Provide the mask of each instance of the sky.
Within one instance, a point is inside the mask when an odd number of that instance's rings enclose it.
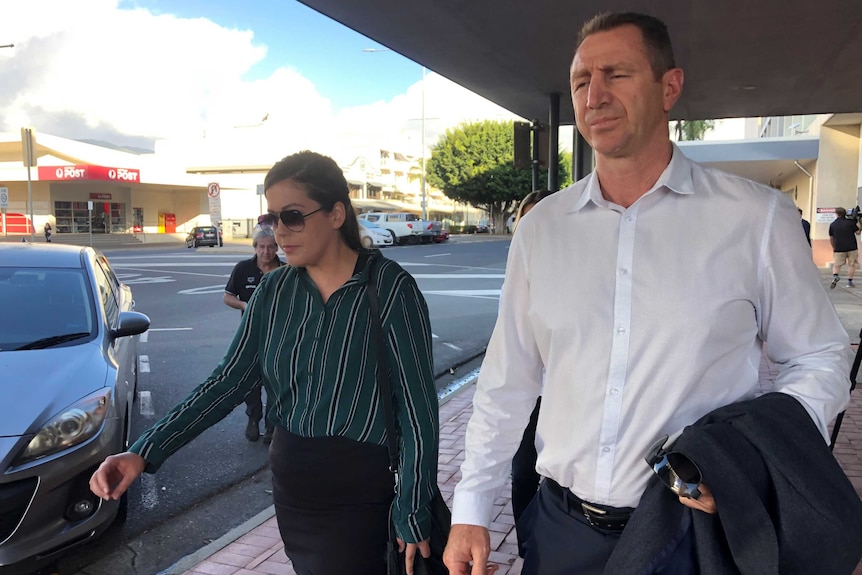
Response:
[[[0,132],[16,132],[23,126],[70,139],[87,139],[152,149],[156,140],[192,141],[197,138],[244,133],[250,138],[310,148],[332,142],[362,141],[416,155],[420,154],[423,110],[423,68],[417,64],[293,0],[0,0],[0,45],[15,44],[0,51]],[[515,118],[507,111],[429,71],[424,82],[425,146],[431,146],[439,134],[465,120]]]

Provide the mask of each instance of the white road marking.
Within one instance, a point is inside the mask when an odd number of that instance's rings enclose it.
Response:
[[[139,373],[150,373],[149,359],[148,355],[139,355]]]
[[[424,295],[435,295],[459,297],[469,297],[487,299],[499,299],[501,293],[501,289],[489,289],[485,290],[421,290]]]
[[[169,276],[155,276],[153,277],[141,277],[133,279],[127,279],[120,282],[127,285],[144,284],[164,283],[168,283],[177,281]]]
[[[149,509],[155,508],[158,504],[158,489],[155,480],[155,476],[151,474],[142,474],[140,478],[141,480],[141,502],[144,508]]]
[[[140,410],[140,415],[146,417],[153,417],[155,414],[152,402],[152,398],[151,391],[138,391]]]
[[[215,286],[207,286],[178,291],[177,293],[181,295],[200,295],[205,294],[224,293],[225,287],[224,285],[219,285]]]
[[[133,264],[115,263],[111,260],[112,267],[116,269],[138,269],[150,267],[179,267],[183,268],[196,267],[235,267],[237,260],[225,262],[217,261],[219,262],[137,262]]]
[[[435,334],[432,333],[432,338],[439,338],[439,336]]]
[[[506,274],[447,274],[410,274],[416,279],[504,279]]]
[[[146,343],[148,340],[148,335],[149,331],[146,331],[139,335],[139,343]]]
[[[441,254],[433,254],[424,256],[424,257],[429,258],[440,257],[453,255],[450,253],[443,253]]]
[[[462,349],[455,345],[447,342],[445,342],[442,344],[454,350],[458,351],[462,351]]]
[[[179,327],[177,328],[151,328],[147,331],[184,331],[193,330],[193,328],[189,327]]]

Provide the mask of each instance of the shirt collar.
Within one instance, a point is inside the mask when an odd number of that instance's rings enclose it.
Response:
[[[684,155],[676,144],[672,142],[672,157],[670,162],[651,189],[647,193],[664,187],[673,192],[683,195],[694,194],[692,179],[693,162]],[[607,202],[602,195],[596,172],[594,170],[589,176],[584,190],[571,211],[576,212],[581,210],[590,202],[600,206],[606,206]]]

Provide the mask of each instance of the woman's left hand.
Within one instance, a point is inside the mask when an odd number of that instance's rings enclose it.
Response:
[[[679,501],[684,505],[690,508],[702,511],[709,514],[713,514],[717,513],[717,506],[710,490],[702,483],[698,485],[698,489],[700,492],[700,496],[696,499],[688,497],[679,497]]]
[[[418,543],[406,543],[400,539],[397,539],[399,547],[399,551],[405,553],[406,569],[407,575],[413,575],[414,571],[414,561],[417,547],[422,557],[429,558],[431,554],[430,545],[430,540],[427,539]]]

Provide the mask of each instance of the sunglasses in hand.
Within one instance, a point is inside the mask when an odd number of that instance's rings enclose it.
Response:
[[[680,497],[685,497],[693,499],[700,497],[701,493],[698,487],[702,480],[701,472],[695,463],[686,456],[677,452],[667,451],[663,448],[669,437],[665,434],[655,442],[646,454],[645,459],[648,464],[668,488]]]

